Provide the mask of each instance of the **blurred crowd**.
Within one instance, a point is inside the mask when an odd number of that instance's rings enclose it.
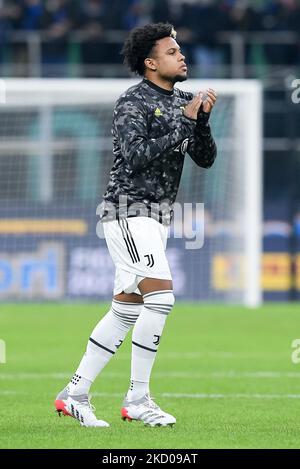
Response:
[[[98,47],[106,41],[107,33],[115,30],[126,31],[149,22],[168,21],[173,23],[177,29],[180,42],[184,43],[191,63],[204,65],[208,68],[223,61],[226,50],[220,46],[220,31],[232,31],[246,33],[269,31],[291,31],[297,36],[300,30],[300,0],[130,0],[0,0],[0,62],[4,60],[5,48],[10,42],[11,34],[20,31],[27,33],[34,31],[42,32],[43,44],[43,60],[64,63],[67,59],[70,41],[76,32],[80,45],[80,59],[87,63],[116,63],[120,61],[118,53],[120,47],[111,44],[107,47]],[[270,63],[290,64],[299,62],[299,43],[297,39],[290,47],[266,45],[264,51]]]

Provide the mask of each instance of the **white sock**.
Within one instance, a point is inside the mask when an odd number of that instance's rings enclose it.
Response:
[[[75,373],[67,386],[67,390],[69,395],[77,395],[88,394],[90,388],[93,382]]]
[[[129,390],[127,394],[127,398],[130,400],[135,400],[150,393],[149,386],[149,381],[147,382],[143,382],[135,381],[131,380]]]
[[[111,308],[108,313],[104,316],[96,326],[91,334],[85,353],[73,377],[67,387],[68,393],[71,395],[88,394],[90,387],[100,372],[114,355],[124,340],[129,330],[135,323],[141,311],[143,304],[135,303],[127,303],[113,300]]]
[[[172,290],[166,290],[149,293],[143,296],[144,305],[133,329],[132,340],[131,384],[127,394],[127,399],[130,401],[138,399],[149,392],[149,384],[152,368],[155,360],[158,347],[167,316],[171,310],[175,300]]]

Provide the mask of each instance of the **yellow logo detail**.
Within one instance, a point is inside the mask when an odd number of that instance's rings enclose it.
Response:
[[[162,113],[160,109],[158,108],[156,108],[155,113],[154,113],[156,117],[162,116]]]

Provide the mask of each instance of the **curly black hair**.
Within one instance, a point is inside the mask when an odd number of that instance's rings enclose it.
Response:
[[[166,23],[151,23],[153,24],[148,24],[142,27],[137,27],[131,31],[125,42],[121,53],[124,57],[124,64],[133,72],[139,75],[143,76],[145,71],[144,59],[148,57],[156,43],[156,41],[165,37],[169,37],[176,38],[176,32],[172,24]]]

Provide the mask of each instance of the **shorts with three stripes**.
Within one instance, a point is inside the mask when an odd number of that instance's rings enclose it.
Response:
[[[103,223],[103,227],[106,241],[111,257],[116,267],[116,272],[114,286],[114,295],[123,291],[127,293],[135,292],[140,293],[136,285],[145,277],[171,280],[172,279],[168,261],[166,257],[166,249],[168,233],[168,227],[163,225],[152,218],[139,216],[140,217],[130,217]]]

